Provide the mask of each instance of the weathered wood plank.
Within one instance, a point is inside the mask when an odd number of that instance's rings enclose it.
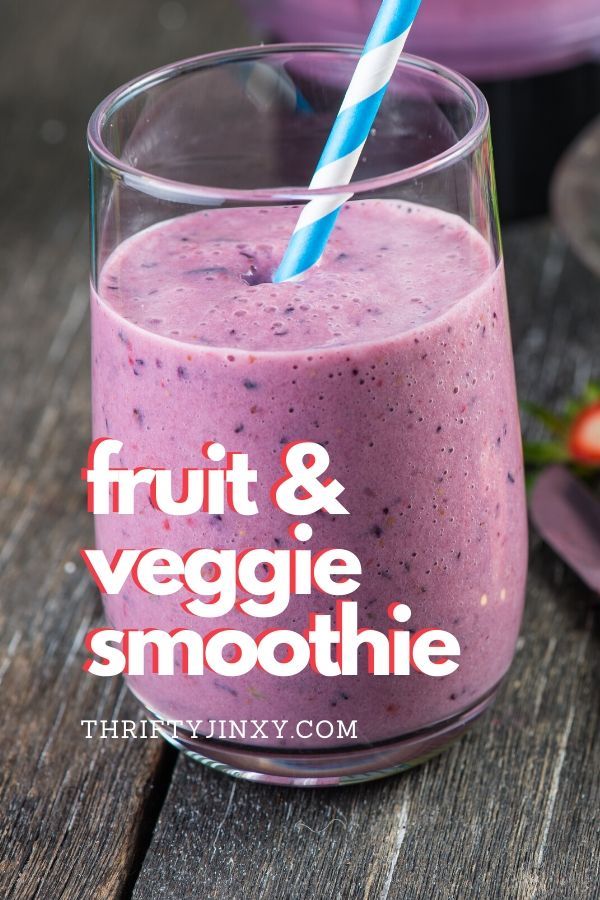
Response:
[[[85,454],[89,416],[84,239],[75,242],[82,269],[74,285],[57,295],[55,304],[63,314],[57,326],[49,328],[38,296],[37,322],[22,334],[25,357],[37,350],[36,362],[24,373],[17,358],[12,372],[3,364],[2,409],[8,406],[10,428],[2,430],[0,553],[0,664],[3,717],[0,738],[1,777],[0,876],[3,897],[57,896],[58,887],[64,896],[81,897],[81,884],[97,884],[98,896],[113,897],[125,879],[137,851],[141,816],[152,799],[152,780],[170,758],[168,751],[155,744],[136,745],[116,741],[99,744],[82,739],[81,718],[108,718],[135,713],[136,706],[118,684],[102,684],[85,677],[81,671],[83,634],[100,619],[97,595],[77,558],[79,542],[90,540],[90,527],[76,473]],[[26,284],[42,282],[45,263],[43,258],[9,296],[15,312],[28,307],[34,294]],[[73,243],[69,234],[64,242],[51,242],[56,266],[68,272]],[[13,335],[13,329],[1,332],[0,353]]]
[[[87,255],[85,125],[92,108],[105,93],[129,77],[169,60],[226,45],[236,34],[232,3],[186,3],[187,26],[173,30],[162,26],[159,0],[132,0],[128,3],[61,0],[50,5],[10,0],[0,10],[0,423],[0,688],[2,703],[0,730],[0,896],[9,898],[110,898],[128,895],[142,860],[176,754],[160,741],[85,740],[79,721],[85,718],[137,718],[139,709],[118,681],[105,683],[82,674],[84,632],[102,620],[99,599],[78,559],[78,546],[91,540],[92,526],[78,477],[89,438],[89,352],[87,313]]]
[[[598,687],[600,683],[598,617],[591,595],[538,540],[534,538],[526,618],[514,667],[495,707],[478,728],[441,757],[406,775],[371,785],[318,792],[297,792],[232,782],[180,758],[134,893],[136,900],[171,897],[242,898],[372,898],[410,900],[481,898],[596,898],[600,874],[600,779]],[[599,365],[600,318],[595,313],[599,286],[571,257],[546,224],[511,229],[506,239],[520,387],[527,397],[552,402],[576,389]]]
[[[542,571],[532,573],[529,608],[522,646],[509,684],[491,714],[476,731],[441,758],[405,776],[365,787],[313,793],[275,790],[230,782],[187,761],[180,761],[134,896],[142,900],[164,897],[300,898],[308,896],[355,898],[383,897],[421,900],[435,895],[443,897],[594,898],[600,874],[598,858],[598,716],[597,712],[598,642],[592,631],[592,616],[577,584],[570,585],[559,605],[551,596],[543,569],[553,565],[549,554],[540,555]]]

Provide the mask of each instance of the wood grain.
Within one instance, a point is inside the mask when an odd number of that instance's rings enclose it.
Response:
[[[91,108],[111,88],[141,71],[182,56],[248,40],[233,0],[188,0],[186,26],[172,31],[162,26],[159,0],[56,1],[8,0],[0,13],[0,474],[0,896],[10,898],[257,898],[371,898],[412,900],[480,898],[596,898],[600,874],[600,785],[598,609],[589,593],[538,540],[533,542],[526,620],[513,672],[494,709],[478,728],[442,757],[404,776],[361,787],[307,793],[232,782],[180,757],[160,742],[85,740],[79,722],[86,718],[136,718],[139,710],[118,681],[101,682],[82,675],[82,635],[100,619],[99,602],[77,558],[77,548],[92,535],[78,476],[89,434],[87,311],[87,261],[84,126]],[[553,404],[599,374],[599,284],[574,259],[546,222],[516,226],[505,236],[519,384],[525,397]]]
[[[110,898],[129,895],[169,780],[176,753],[159,741],[85,740],[79,721],[86,718],[137,718],[140,710],[119,681],[104,682],[87,677],[81,672],[83,634],[102,620],[99,599],[78,558],[78,547],[90,541],[92,527],[77,474],[84,460],[90,430],[87,300],[87,190],[84,134],[88,115],[104,94],[129,77],[169,60],[224,46],[241,35],[230,3],[186,4],[188,27],[173,31],[160,27],[161,4],[153,0],[55,2],[48,4],[17,0],[3,5],[0,15],[0,418],[0,682],[2,709],[0,728],[0,896],[20,898]]]

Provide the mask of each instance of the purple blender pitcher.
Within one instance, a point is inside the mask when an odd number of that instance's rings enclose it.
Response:
[[[493,79],[535,74],[600,56],[600,5],[597,0],[505,0],[500,4],[492,0],[429,0],[422,6],[407,45],[409,52],[432,58],[477,79]],[[353,43],[361,43],[378,9],[378,0],[244,0],[244,4],[262,29],[285,40],[310,41],[344,40]]]

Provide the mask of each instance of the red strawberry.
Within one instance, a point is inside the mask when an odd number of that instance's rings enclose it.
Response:
[[[600,401],[583,409],[575,418],[570,429],[568,441],[569,450],[574,460],[587,464],[600,464]]]

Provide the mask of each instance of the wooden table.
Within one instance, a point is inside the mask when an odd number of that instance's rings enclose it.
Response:
[[[600,785],[598,605],[577,579],[534,537],[526,619],[511,677],[494,708],[477,729],[441,757],[408,774],[365,786],[316,792],[260,787],[227,779],[186,760],[161,741],[83,740],[81,718],[136,718],[140,711],[120,680],[99,680],[82,674],[82,635],[102,619],[99,598],[78,558],[78,546],[90,541],[92,524],[78,477],[89,436],[85,120],[96,102],[123,80],[168,60],[249,40],[231,0],[191,0],[183,4],[143,0],[56,0],[52,4],[23,0],[5,0],[0,13],[0,624],[0,896],[10,898],[220,898],[449,898],[589,898],[598,897]],[[505,236],[518,375],[522,396],[553,404],[599,374],[600,284],[574,259],[546,221],[514,226]]]

